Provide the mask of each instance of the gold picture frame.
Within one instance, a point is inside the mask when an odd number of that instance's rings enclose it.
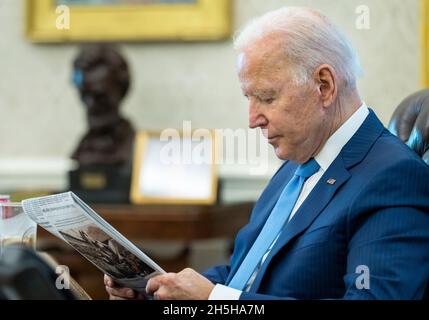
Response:
[[[70,23],[69,28],[58,28],[57,23],[60,14],[56,12],[57,6],[56,0],[26,0],[25,12],[26,20],[25,30],[27,38],[34,42],[62,42],[127,41],[144,41],[179,40],[189,41],[204,40],[219,40],[228,38],[231,33],[231,0],[198,0],[194,3],[135,4],[85,5],[74,5],[68,6],[69,10]]]
[[[422,47],[421,54],[422,64],[421,81],[424,88],[429,88],[429,0],[421,0],[421,43]]]
[[[161,132],[142,131],[137,134],[135,144],[130,199],[133,204],[193,204],[210,205],[215,203],[217,199],[217,192],[218,180],[216,162],[216,145],[215,132],[211,130],[197,130],[187,134],[173,130],[173,135],[177,135],[176,139],[165,139],[168,132],[164,130],[164,138],[161,138]],[[204,150],[203,154],[194,152]],[[199,138],[194,140],[196,132]],[[176,155],[171,154],[177,151]]]

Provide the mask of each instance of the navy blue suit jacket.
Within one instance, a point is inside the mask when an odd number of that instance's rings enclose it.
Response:
[[[429,280],[429,167],[409,148],[386,130],[372,110],[364,123],[342,150],[284,229],[257,276],[249,292],[241,295],[241,299],[422,299]],[[255,205],[249,222],[237,235],[230,266],[217,266],[203,274],[214,283],[228,284],[257,237],[284,187],[292,176],[298,165],[289,161],[284,163],[272,179]],[[368,273],[370,282],[361,282],[364,268]],[[333,184],[326,183],[331,178],[337,181]],[[370,288],[363,288],[356,283],[364,284]]]

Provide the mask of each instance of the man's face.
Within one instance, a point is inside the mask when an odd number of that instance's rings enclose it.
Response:
[[[87,107],[88,114],[95,116],[118,112],[119,104],[122,98],[119,86],[107,68],[100,67],[84,73],[84,78],[83,85],[80,90],[81,99]]]
[[[250,47],[241,52],[238,58],[238,71],[243,93],[249,100],[249,128],[261,127],[268,141],[275,149],[277,157],[284,160],[291,160],[302,164],[318,153],[326,140],[327,125],[328,117],[324,110],[317,84],[314,80],[310,79],[309,83],[301,86],[296,86],[293,82],[293,71],[281,52],[280,44],[274,39],[261,39]]]

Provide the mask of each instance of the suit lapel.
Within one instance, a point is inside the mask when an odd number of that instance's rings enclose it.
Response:
[[[246,256],[251,247],[256,240],[278,199],[281,193],[286,185],[292,177],[296,169],[297,165],[291,162],[288,162],[281,167],[272,179],[255,206],[252,213],[252,219],[249,224],[245,226],[244,234],[245,231],[245,241],[242,247],[234,249],[234,260],[232,265],[231,263],[231,271],[227,280],[227,284],[229,282]]]
[[[331,165],[322,177],[304,202],[280,235],[276,243],[264,263],[250,290],[255,292],[258,288],[263,276],[273,257],[293,239],[305,231],[327,205],[340,187],[350,178],[350,174],[345,168],[341,158],[337,158]],[[335,179],[336,183],[332,185],[326,182],[331,178]]]
[[[371,109],[370,113],[360,128],[345,146],[339,155],[329,167],[307,198],[287,225],[269,254],[251,288],[251,292],[256,292],[269,265],[274,256],[294,238],[303,233],[323,210],[327,205],[340,187],[350,179],[351,175],[348,169],[362,161],[371,147],[375,142],[383,131],[384,127],[375,115]],[[327,181],[330,179],[336,179],[335,183],[330,185]]]

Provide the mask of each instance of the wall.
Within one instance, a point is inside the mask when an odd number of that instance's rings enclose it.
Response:
[[[0,165],[0,192],[22,187],[60,187],[65,184],[64,173],[69,164],[66,160],[85,129],[83,109],[70,80],[70,68],[72,60],[78,50],[78,45],[33,45],[23,38],[23,1],[11,0],[0,0]],[[247,126],[246,102],[241,95],[235,72],[235,57],[230,41],[210,43],[153,43],[125,44],[121,46],[133,69],[133,83],[132,90],[123,106],[123,111],[139,129],[161,129],[167,127],[182,127],[182,120],[192,120],[193,127],[239,128]],[[285,5],[307,5],[321,10],[335,21],[351,38],[360,55],[366,76],[359,83],[363,99],[373,108],[386,124],[395,107],[405,96],[419,88],[420,55],[419,50],[419,0],[366,0],[365,4],[371,9],[370,30],[359,30],[355,28],[356,8],[363,1],[351,0],[316,0],[312,1],[260,0],[234,0],[234,30],[244,24],[251,17]],[[233,187],[227,197],[237,191],[242,195],[242,184],[232,182]],[[240,180],[240,174],[233,170],[220,172],[228,178],[234,171],[236,180]],[[252,191],[251,197],[257,196],[258,192]],[[264,185],[259,182],[257,191]],[[273,168],[278,164],[273,160]]]

